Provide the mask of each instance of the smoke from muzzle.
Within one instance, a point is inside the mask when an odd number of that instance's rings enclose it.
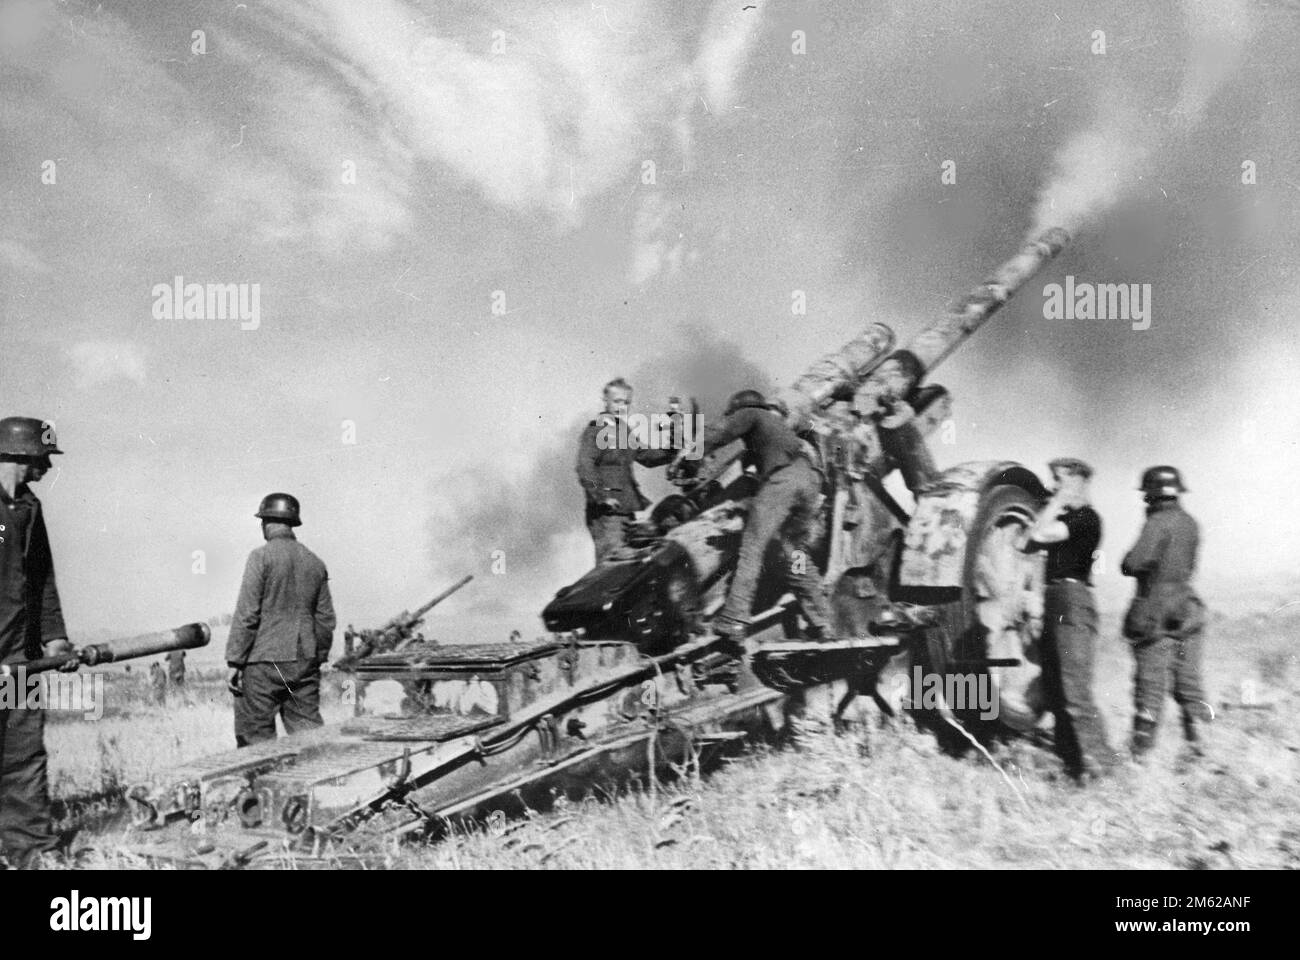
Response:
[[[1182,7],[1190,38],[1182,87],[1178,100],[1170,114],[1171,121],[1177,130],[1189,130],[1201,120],[1212,98],[1239,66],[1247,44],[1252,35],[1251,4],[1248,0],[1184,0]]]
[[[1248,0],[1184,0],[1182,5],[1189,34],[1183,76],[1177,101],[1164,117],[1138,109],[1136,91],[1110,88],[1099,98],[1092,124],[1068,140],[1057,154],[1050,180],[1040,191],[1034,214],[1031,236],[1055,225],[1074,233],[1119,203],[1144,175],[1151,163],[1168,158],[1176,148],[1175,138],[1188,132],[1202,120],[1213,97],[1237,68],[1252,33]]]

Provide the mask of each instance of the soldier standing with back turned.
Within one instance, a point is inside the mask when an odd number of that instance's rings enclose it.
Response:
[[[319,708],[320,668],[328,656],[336,623],[325,564],[295,538],[293,528],[301,525],[299,501],[289,494],[275,493],[264,497],[257,512],[266,542],[249,555],[227,644],[226,659],[231,670],[228,686],[234,696],[235,731],[238,747],[276,738],[275,718],[278,713],[288,734],[323,725]]]
[[[1189,583],[1195,569],[1199,539],[1198,523],[1180,506],[1178,495],[1186,490],[1176,467],[1158,465],[1143,472],[1140,488],[1147,506],[1147,519],[1136,544],[1123,560],[1121,572],[1137,579],[1137,592],[1125,619],[1124,634],[1133,646],[1135,661],[1135,714],[1131,748],[1135,760],[1141,760],[1153,745],[1171,679],[1173,697],[1182,709],[1184,735],[1196,756],[1202,751],[1196,722],[1211,719],[1201,679],[1204,607]]]

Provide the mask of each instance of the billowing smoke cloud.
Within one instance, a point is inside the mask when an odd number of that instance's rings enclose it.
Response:
[[[373,114],[391,118],[396,136],[419,156],[437,162],[477,186],[494,203],[516,211],[549,210],[564,227],[580,224],[582,207],[613,186],[624,183],[642,156],[643,131],[676,125],[680,146],[689,151],[693,107],[702,90],[717,102],[712,109],[729,110],[762,18],[758,2],[743,11],[727,0],[715,0],[693,38],[678,38],[678,16],[647,0],[604,5],[577,1],[541,5],[524,2],[472,3],[425,15],[420,5],[394,0],[372,0],[364,6],[342,0],[305,0],[284,10],[294,31],[305,30],[334,47],[346,65],[342,78],[366,77],[352,95],[373,98]]]
[[[490,572],[496,550],[498,563],[504,562],[505,576],[487,576],[476,586],[471,614],[536,613],[557,589],[591,567],[591,547],[583,522],[584,499],[575,472],[578,436],[597,409],[578,415],[541,453],[524,477],[512,481],[486,468],[466,471],[438,488],[463,491],[431,524],[436,560],[446,577],[472,572]],[[676,343],[666,342],[661,355],[624,376],[634,385],[634,409],[645,414],[664,409],[668,396],[696,397],[707,422],[720,416],[726,398],[734,391],[750,387],[770,392],[772,384],[766,372],[743,357],[738,346],[697,327],[680,331]],[[640,485],[650,498],[667,489],[660,472],[636,468]],[[473,557],[480,567],[463,569],[464,559]]]
[[[1126,190],[1136,184],[1148,162],[1169,152],[1174,136],[1187,133],[1201,121],[1211,100],[1240,63],[1251,34],[1248,0],[1184,0],[1183,7],[1189,38],[1179,98],[1163,124],[1139,114],[1134,93],[1109,90],[1099,101],[1094,122],[1071,140],[1058,152],[1052,177],[1040,193],[1034,215],[1033,234],[1055,225],[1073,232],[1121,201]]]
[[[1104,99],[1097,111],[1097,118],[1090,127],[1073,137],[1057,155],[1053,178],[1040,194],[1034,214],[1034,235],[1052,226],[1062,227],[1073,233],[1083,224],[1118,202],[1126,189],[1133,185],[1150,154],[1150,144],[1143,144],[1141,120],[1134,108],[1125,104],[1115,95]]]
[[[1250,21],[1250,3],[1246,0],[1183,0],[1184,18],[1191,37],[1186,56],[1187,65],[1179,100],[1169,116],[1177,129],[1187,130],[1200,121],[1212,98],[1238,66],[1253,31]]]

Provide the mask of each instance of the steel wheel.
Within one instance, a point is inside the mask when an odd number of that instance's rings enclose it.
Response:
[[[1038,510],[1037,499],[1017,486],[1003,486],[993,489],[986,498],[972,531],[972,551],[967,563],[967,606],[972,616],[971,658],[1020,659],[1020,666],[987,668],[999,704],[999,719],[1010,728],[1025,731],[1034,727],[1043,712],[1043,698],[1040,687],[1044,557],[1041,553],[1025,554],[1019,547]]]
[[[1039,648],[1042,603],[1043,557],[1022,553],[1017,546],[1040,506],[1036,496],[1016,485],[1003,484],[985,493],[968,532],[961,599],[936,606],[940,624],[924,633],[924,642],[915,645],[913,655],[926,671],[947,679],[975,680],[977,694],[991,698],[992,704],[949,704],[957,718],[968,726],[993,721],[1020,733],[1035,727],[1042,713]],[[983,666],[990,659],[1020,660],[1018,667]],[[987,706],[996,707],[996,719],[987,716]]]

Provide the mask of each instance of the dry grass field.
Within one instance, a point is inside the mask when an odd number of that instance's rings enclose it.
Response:
[[[991,759],[976,751],[953,757],[909,720],[867,722],[842,733],[806,724],[787,748],[754,747],[707,777],[609,795],[599,790],[510,824],[458,833],[433,845],[385,848],[376,861],[393,868],[1168,868],[1300,868],[1300,667],[1297,663],[1300,605],[1237,595],[1213,621],[1205,671],[1217,713],[1207,758],[1194,762],[1185,754],[1173,701],[1150,764],[1083,789],[1067,781],[1047,746],[1022,740],[994,748]],[[219,667],[200,668],[188,694],[164,707],[150,706],[142,670],[114,677],[108,714],[96,723],[60,717],[48,729],[53,791],[65,826],[83,826],[78,843],[109,848],[122,829],[112,821],[122,786],[158,767],[233,745],[230,713]],[[1112,616],[1104,619],[1097,692],[1116,744],[1127,736],[1131,661]],[[89,858],[95,865],[126,865],[109,854]],[[339,719],[346,708],[330,702],[326,719]]]

